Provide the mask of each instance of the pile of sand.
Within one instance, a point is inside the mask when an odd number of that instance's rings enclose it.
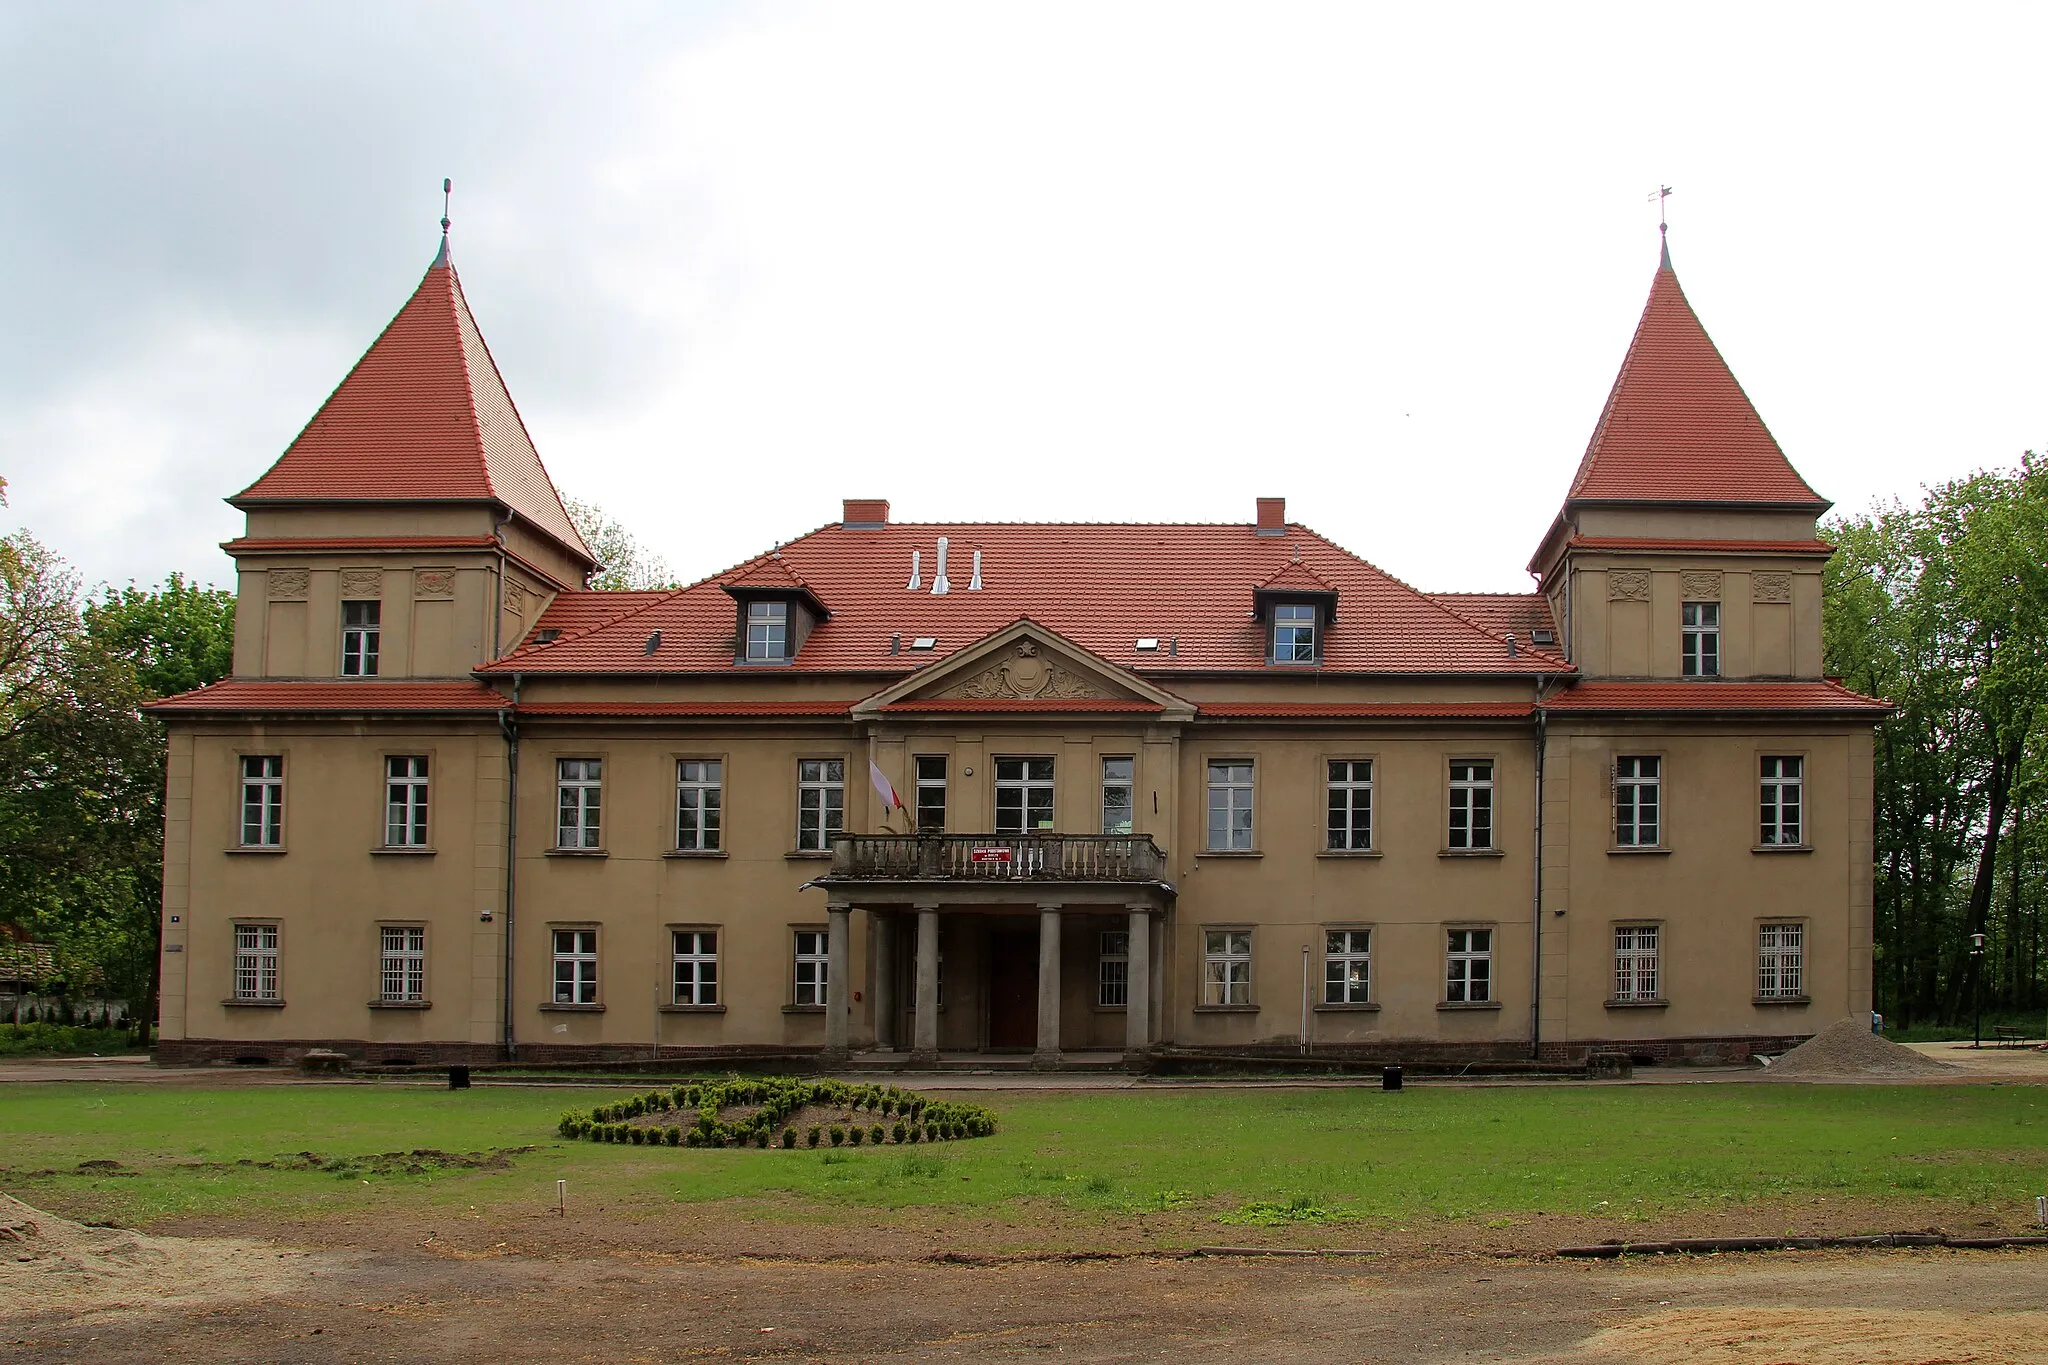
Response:
[[[2044,1358],[2039,1346],[2048,1332],[2048,1313],[1993,1313],[1806,1308],[1796,1309],[1733,1306],[1654,1313],[1607,1329],[1582,1342],[1574,1358],[1619,1359],[1637,1365],[1776,1365],[1780,1362],[1822,1365],[2026,1365]]]
[[[1955,1073],[1958,1068],[1872,1034],[1865,1016],[1849,1016],[1829,1026],[1798,1047],[1783,1055],[1766,1073],[1773,1078],[1812,1080],[1887,1078],[1906,1078]]]
[[[302,1284],[313,1267],[309,1255],[245,1241],[154,1237],[124,1229],[89,1227],[39,1210],[0,1193],[0,1319],[43,1313],[64,1314],[260,1298],[289,1291]]]

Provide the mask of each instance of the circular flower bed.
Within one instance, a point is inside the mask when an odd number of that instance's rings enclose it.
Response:
[[[972,1103],[937,1101],[893,1086],[851,1085],[841,1081],[730,1077],[722,1081],[683,1084],[562,1116],[557,1129],[564,1138],[646,1145],[702,1147],[810,1148],[936,1142],[991,1135],[996,1127],[993,1111]]]

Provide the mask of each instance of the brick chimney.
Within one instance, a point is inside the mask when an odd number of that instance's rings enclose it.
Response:
[[[844,499],[843,505],[842,527],[851,529],[880,527],[887,524],[890,505],[887,499]]]
[[[1256,499],[1256,533],[1261,536],[1280,536],[1285,534],[1286,527],[1285,498],[1262,498]]]

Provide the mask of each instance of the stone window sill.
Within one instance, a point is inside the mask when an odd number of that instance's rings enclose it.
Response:
[[[786,1004],[781,1007],[784,1014],[815,1014],[822,1015],[827,1012],[827,1005],[810,1005]]]
[[[1317,852],[1317,858],[1334,859],[1379,859],[1385,855],[1379,848],[1370,849],[1327,849]]]
[[[549,847],[542,852],[544,857],[574,859],[578,858],[603,859],[608,857],[608,851],[603,849]]]
[[[437,851],[430,847],[418,846],[376,846],[369,849],[371,856],[424,857],[433,857]]]
[[[1105,1005],[1097,1004],[1092,1007],[1092,1012],[1097,1014],[1126,1016],[1129,1011],[1128,1006],[1116,1005]]]
[[[1204,849],[1197,852],[1195,856],[1199,859],[1208,858],[1235,859],[1257,859],[1263,857],[1263,851],[1254,849],[1244,850],[1227,849],[1221,850]]]
[[[368,1008],[375,1010],[425,1010],[431,1008],[431,1002],[424,1000],[380,1000],[368,1001]]]
[[[1381,1008],[1380,1003],[1367,1001],[1351,1003],[1319,1003],[1312,1006],[1315,1013],[1365,1013],[1378,1012]]]
[[[251,1009],[282,1009],[286,1002],[281,999],[252,999],[230,998],[221,1001],[223,1007]]]
[[[1443,859],[1498,859],[1504,857],[1504,852],[1496,847],[1487,849],[1441,849],[1438,856]]]
[[[663,1004],[658,1007],[660,1012],[666,1014],[724,1014],[728,1008],[723,1004],[685,1004]]]
[[[1621,846],[1617,845],[1608,847],[1607,852],[1609,856],[1667,856],[1673,851],[1667,846]]]
[[[829,859],[833,856],[830,850],[791,850],[784,855],[787,860],[822,860]]]
[[[1196,1014],[1257,1014],[1261,1007],[1255,1004],[1246,1003],[1244,1004],[1199,1004],[1192,1007]]]
[[[1503,1001],[1482,1001],[1480,1002],[1439,1002],[1435,1008],[1440,1011],[1496,1011],[1503,1008]]]
[[[690,850],[676,849],[664,852],[663,857],[669,859],[725,859],[730,855],[723,849],[700,850]]]
[[[1814,846],[1809,844],[1791,845],[1758,845],[1753,847],[1751,851],[1755,854],[1810,854],[1814,852]]]
[[[275,856],[282,855],[288,850],[282,845],[270,845],[248,846],[237,845],[228,848],[224,851],[230,855],[240,856],[245,855],[260,855]]]
[[[1606,1009],[1663,1009],[1668,1007],[1669,1001],[1664,998],[1643,1000],[1631,999],[1608,999],[1602,1003]]]
[[[549,1001],[541,1003],[537,1007],[540,1012],[605,1012],[606,1006],[601,1003],[578,1003]]]
[[[1805,1007],[1812,1003],[1810,995],[1757,997],[1751,1002],[1757,1007]]]

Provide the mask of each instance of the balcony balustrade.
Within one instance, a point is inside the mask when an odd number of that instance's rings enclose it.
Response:
[[[838,835],[833,838],[831,871],[823,882],[867,881],[1164,883],[1166,859],[1149,836],[1040,834],[1001,834]]]

